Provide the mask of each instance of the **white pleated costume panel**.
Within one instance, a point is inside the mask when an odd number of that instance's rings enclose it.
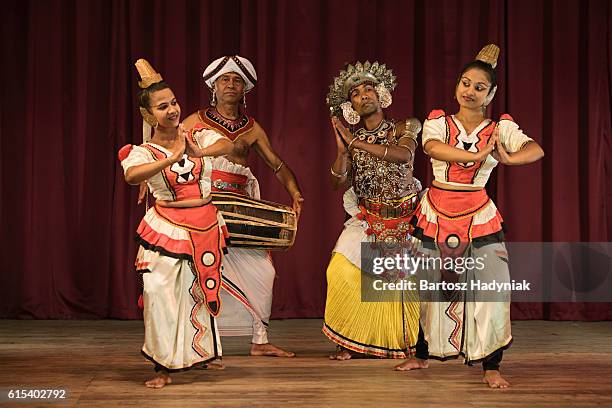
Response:
[[[271,312],[274,279],[276,274],[270,255],[268,251],[243,248],[235,248],[229,247],[223,259],[223,267],[222,274],[223,280],[221,297],[223,306],[220,315],[217,320],[221,336],[245,336],[252,335],[252,344],[268,344],[267,329]],[[259,185],[249,168],[233,163],[222,157],[213,159],[213,169],[225,172],[246,176],[248,180],[246,191],[248,196],[256,199],[260,199]]]
[[[210,315],[202,301],[196,302],[194,298],[203,299],[203,295],[195,295],[191,292],[201,289],[194,284],[194,274],[189,261],[164,256],[156,252],[143,250],[141,246],[141,250],[148,252],[151,272],[143,274],[143,291],[145,338],[142,351],[156,362],[169,369],[181,369],[190,367],[197,363],[209,361],[222,355],[221,344],[214,317]]]
[[[477,361],[483,359],[499,349],[509,346],[512,341],[510,318],[510,295],[500,297],[498,301],[492,301],[490,294],[484,295],[476,291],[470,293],[475,297],[470,301],[448,302],[442,301],[421,303],[421,323],[428,346],[430,356],[442,359],[462,355],[469,361]],[[510,278],[506,248],[504,243],[494,243],[478,248],[473,248],[472,257],[484,259],[486,267],[481,270],[474,270],[474,279],[485,283],[496,282],[501,284],[511,282]],[[439,271],[431,270],[428,277],[429,282],[441,282]],[[434,256],[440,256],[437,252],[421,249],[425,253]],[[486,300],[479,299],[480,296],[487,296]]]

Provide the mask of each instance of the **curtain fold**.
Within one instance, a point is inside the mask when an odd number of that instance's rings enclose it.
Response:
[[[399,120],[413,115],[422,121],[434,107],[453,114],[457,108],[452,99],[457,73],[485,44],[493,42],[502,47],[498,68],[499,88],[491,110],[492,118],[509,112],[524,131],[542,145],[547,155],[541,162],[524,167],[498,167],[488,187],[509,227],[509,241],[610,241],[612,237],[612,106],[612,8],[608,1],[444,0],[436,2],[380,0],[330,1],[201,1],[191,0],[33,1],[6,1],[0,41],[3,52],[0,123],[0,218],[2,229],[0,288],[0,318],[140,318],[136,303],[139,289],[133,263],[137,248],[132,238],[145,209],[136,205],[137,189],[126,184],[115,154],[120,147],[141,142],[141,119],[136,105],[137,77],[133,62],[146,57],[172,87],[182,108],[182,118],[208,103],[210,94],[200,76],[208,63],[219,56],[237,53],[252,60],[259,78],[256,88],[247,95],[247,111],[263,126],[275,150],[295,172],[306,200],[297,239],[291,251],[274,254],[277,275],[272,317],[322,317],[326,288],[325,270],[344,219],[340,192],[331,191],[328,171],[336,153],[324,96],[332,79],[347,61],[379,60],[393,69],[399,80],[388,115]],[[513,319],[612,320],[611,304],[513,304]],[[252,152],[250,163],[267,200],[289,203],[289,197],[268,167]],[[414,174],[428,186],[433,176],[426,155],[418,148]]]

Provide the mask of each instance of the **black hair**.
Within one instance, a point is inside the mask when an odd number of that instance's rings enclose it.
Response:
[[[489,90],[489,94],[497,85],[497,79],[496,70],[489,64],[485,62],[479,60],[475,60],[470,62],[463,67],[459,76],[457,80],[457,85],[458,85],[465,72],[471,69],[475,68],[484,71],[487,75],[491,84]]]
[[[144,108],[148,110],[150,107],[150,97],[152,93],[165,89],[169,89],[170,87],[166,82],[162,81],[155,83],[146,88],[142,89],[138,94],[138,100],[139,106]]]

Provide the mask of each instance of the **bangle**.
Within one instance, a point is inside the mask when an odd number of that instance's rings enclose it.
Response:
[[[341,174],[337,173],[333,170],[333,164],[331,168],[330,166],[330,171],[333,176],[337,178],[342,178],[347,176],[349,171],[348,168],[345,173]]]
[[[382,160],[385,160],[386,157],[388,152],[388,146],[385,146],[385,149],[384,154],[382,158]]]
[[[414,155],[413,151],[407,146],[403,145],[398,145],[395,147],[404,148],[410,153],[410,154],[411,159]]]
[[[274,170],[273,168],[273,173],[276,174],[280,171],[284,164],[284,163],[282,160],[281,162]]]
[[[350,142],[347,147],[347,150],[350,150],[352,145],[358,138],[356,137],[354,137]]]
[[[399,142],[399,141],[405,138],[408,138],[412,140],[416,143],[417,143],[417,135],[416,135],[413,133],[404,133],[398,138],[397,139],[398,144]]]

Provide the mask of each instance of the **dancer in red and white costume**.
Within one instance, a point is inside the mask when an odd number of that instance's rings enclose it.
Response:
[[[430,156],[435,180],[422,199],[411,222],[415,228],[413,235],[424,245],[422,251],[428,255],[455,258],[469,256],[486,260],[484,270],[474,269],[474,279],[485,281],[509,282],[508,256],[503,239],[503,220],[493,201],[488,197],[484,187],[493,169],[499,163],[507,165],[521,165],[535,162],[545,155],[539,145],[523,133],[510,115],[503,114],[497,122],[485,117],[486,107],[492,100],[497,87],[495,68],[499,51],[496,45],[485,46],[475,59],[463,68],[457,81],[455,96],[460,110],[454,115],[448,115],[442,110],[433,110],[424,124],[422,139],[424,151]],[[420,344],[417,348],[416,358],[407,360],[395,369],[408,370],[428,367],[428,357],[444,360],[462,355],[468,364],[482,361],[484,370],[483,381],[493,388],[506,388],[510,384],[500,375],[499,367],[504,349],[512,344],[509,297],[501,297],[495,301],[478,301],[484,294],[476,292],[471,302],[467,297],[444,298],[435,302],[422,302]],[[462,279],[454,271],[438,270],[430,272],[429,279],[439,281]]]
[[[230,153],[233,149],[232,143],[220,134],[209,134],[197,129],[189,134],[180,128],[180,107],[171,89],[145,60],[138,60],[136,65],[141,76],[139,100],[140,110],[144,120],[143,126],[145,143],[139,146],[127,145],[118,152],[127,183],[136,185],[146,181],[157,203],[148,210],[138,228],[137,237],[140,246],[135,266],[143,279],[143,296],[141,300],[144,311],[145,341],[141,353],[155,364],[156,375],[145,383],[148,388],[161,388],[170,383],[170,373],[209,363],[221,356],[222,351],[215,318],[220,310],[221,264],[227,231],[210,198],[212,165],[211,157]]]

